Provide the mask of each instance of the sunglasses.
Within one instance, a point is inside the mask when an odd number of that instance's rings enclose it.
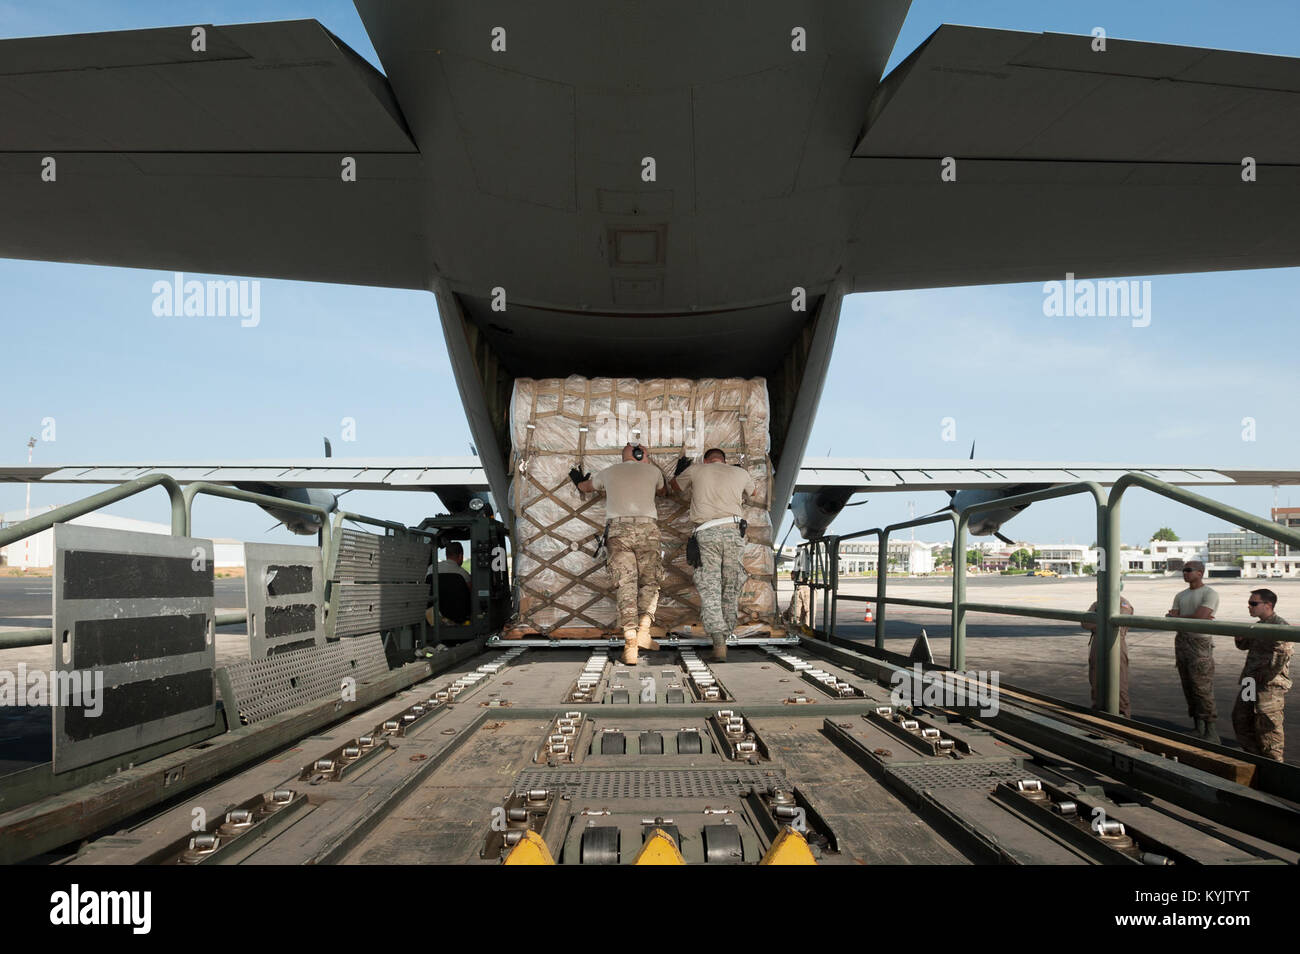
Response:
[[[1266,601],[1256,600],[1249,600],[1248,605],[1253,607],[1254,606],[1261,605]]]

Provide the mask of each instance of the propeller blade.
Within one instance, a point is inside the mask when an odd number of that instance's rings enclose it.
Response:
[[[1015,541],[1007,537],[1000,532],[995,532],[993,535],[998,539],[1004,543],[1011,546],[1015,546]]]
[[[781,542],[775,551],[779,555],[783,549],[786,541],[794,528],[794,523],[792,522]]]
[[[327,438],[323,438],[324,446],[324,455],[327,459],[332,457],[332,448],[330,440]]]

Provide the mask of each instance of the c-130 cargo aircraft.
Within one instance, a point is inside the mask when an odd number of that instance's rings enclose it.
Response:
[[[229,483],[336,510],[337,489],[433,489],[454,513],[488,492],[503,511],[511,465],[506,412],[516,378],[765,378],[769,389],[773,524],[789,505],[804,536],[818,538],[854,492],[949,489],[954,508],[1081,479],[1109,485],[1131,469],[1188,485],[1294,483],[1297,472],[962,460],[804,459],[845,295],[863,291],[1300,265],[1300,60],[1082,37],[943,26],[882,79],[908,0],[754,0],[532,3],[515,0],[357,0],[384,69],[380,74],[315,20],[0,41],[0,256],[431,290],[479,457],[433,459],[210,461],[3,469],[1,478],[115,484],[158,470],[181,482]],[[182,566],[166,619],[218,624],[209,568],[202,600],[192,595],[186,537],[114,553],[117,577],[93,592],[55,593],[54,650],[112,650],[110,691],[151,705],[104,706],[119,722],[90,725],[72,705],[56,709],[52,759],[0,784],[0,862],[78,847],[73,862],[496,862],[627,863],[636,851],[695,862],[1180,863],[1294,860],[1294,780],[1257,757],[1224,753],[1101,716],[1051,709],[1023,694],[962,720],[885,693],[904,670],[826,641],[790,637],[754,640],[714,674],[685,640],[635,676],[596,647],[590,659],[485,640],[391,671],[376,626],[319,627],[322,594],[313,590],[312,697],[290,677],[291,653],[217,665],[214,641],[186,628],[163,656],[137,659],[135,635],[159,620],[121,619],[122,606],[161,615],[155,601],[118,599],[143,566]],[[268,564],[248,626],[287,609]],[[297,533],[317,532],[319,520],[267,507]],[[997,532],[1012,505],[972,522],[972,533]],[[1258,181],[1241,181],[1243,143],[1258,162]],[[97,838],[158,807],[125,838]],[[403,692],[466,670],[427,697]],[[1106,809],[1095,839],[1073,823]],[[361,694],[339,701],[336,664]],[[359,592],[374,578],[349,576],[332,589]],[[1043,209],[1081,211],[1062,229]],[[211,810],[206,830],[193,829],[194,806]],[[280,765],[288,742],[304,767]],[[86,622],[110,637],[77,638]],[[73,527],[66,554],[91,530]]]
[[[1296,483],[1300,472],[1053,462],[803,459],[846,293],[896,289],[1300,265],[1300,235],[1294,227],[1300,178],[1300,65],[1294,59],[1079,36],[942,26],[886,76],[881,76],[909,7],[908,0],[625,4],[356,0],[385,72],[378,72],[316,20],[173,28],[0,41],[0,155],[0,256],[431,290],[479,458],[227,461],[3,468],[0,479],[114,484],[151,472],[252,488],[334,510],[338,489],[434,489],[453,512],[484,491],[505,502],[510,467],[506,406],[517,376],[765,377],[771,394],[772,523],[789,507],[803,535],[818,538],[855,492],[949,490],[955,507],[1079,479],[1110,483],[1130,469],[1190,485]],[[1015,509],[983,512],[970,531],[995,534]],[[273,511],[295,533],[316,533],[318,517]],[[1258,161],[1257,181],[1242,184],[1245,148]],[[1082,210],[1063,229],[1041,209]]]

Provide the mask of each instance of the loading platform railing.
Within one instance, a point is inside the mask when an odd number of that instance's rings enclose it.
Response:
[[[1083,481],[977,503],[962,508],[886,526],[838,536],[826,536],[799,545],[815,607],[821,594],[821,625],[809,621],[815,638],[835,640],[837,607],[840,602],[875,604],[874,646],[884,650],[889,606],[905,606],[942,610],[950,613],[951,635],[948,667],[959,672],[966,669],[967,616],[973,612],[1095,625],[1100,641],[1097,690],[1100,707],[1112,715],[1119,712],[1120,643],[1117,635],[1121,627],[1173,631],[1190,629],[1187,619],[1120,614],[1123,569],[1120,529],[1121,503],[1128,490],[1138,487],[1285,544],[1300,547],[1300,532],[1142,473],[1131,472],[1120,475],[1107,494],[1096,482]],[[1096,610],[1091,612],[971,601],[967,598],[966,548],[971,517],[990,510],[1006,510],[1041,501],[1088,494],[1094,501],[1099,557],[1096,579]],[[888,545],[891,535],[907,528],[952,523],[952,599],[943,601],[888,596]],[[839,547],[842,542],[874,535],[878,541],[875,597],[839,593]],[[1261,637],[1254,623],[1196,620],[1197,634]],[[1300,641],[1300,626],[1269,626],[1266,638]]]
[[[194,501],[200,494],[317,516],[321,524],[319,546],[324,567],[331,572],[337,559],[339,525],[344,521],[363,523],[382,528],[390,534],[412,537],[435,538],[436,533],[347,511],[337,511],[332,526],[329,511],[317,505],[254,492],[237,487],[201,482],[190,483],[182,487],[171,475],[154,472],[0,529],[0,547],[4,547],[159,486],[167,492],[170,504],[171,536],[190,536]],[[50,645],[54,636],[52,627],[0,631],[0,650]],[[217,627],[248,623],[248,610],[217,612],[214,623]]]

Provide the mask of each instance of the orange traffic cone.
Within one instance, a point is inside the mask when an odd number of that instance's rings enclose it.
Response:
[[[874,621],[873,611],[869,603],[864,610],[864,622],[870,623]]]

